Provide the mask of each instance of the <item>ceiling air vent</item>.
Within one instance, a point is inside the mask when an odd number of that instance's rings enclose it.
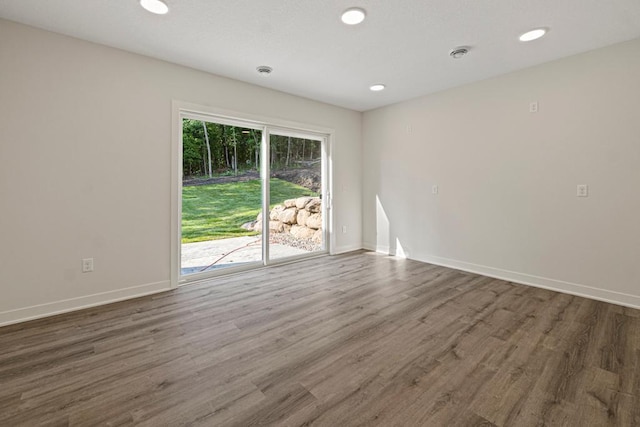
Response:
[[[450,51],[450,56],[455,59],[459,59],[466,55],[469,51],[469,47],[458,47]]]
[[[257,69],[258,73],[263,74],[261,75],[266,75],[270,74],[273,70],[271,67],[267,66],[258,66]]]

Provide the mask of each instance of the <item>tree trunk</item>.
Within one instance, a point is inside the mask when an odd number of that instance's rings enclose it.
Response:
[[[208,165],[208,174],[209,178],[212,178],[212,167],[211,150],[210,143],[206,124],[203,120],[202,124],[203,124],[205,139],[207,151]]]
[[[260,151],[259,148],[256,148],[255,153],[255,166],[256,170],[260,170],[260,164],[259,155]]]
[[[290,161],[291,145],[291,138],[289,135],[288,139],[287,154],[285,166],[288,168],[289,166]]]
[[[226,167],[228,168],[232,167],[231,166],[229,158],[228,146],[226,143],[224,147],[225,149],[225,157]]]
[[[255,146],[256,144],[255,151],[255,169],[259,171],[259,157],[260,147],[261,143],[258,142],[255,132],[251,129],[251,133]]]
[[[271,154],[270,163],[272,169],[275,161],[276,153],[275,144],[271,144]]]
[[[233,166],[236,177],[238,174],[238,169],[237,164],[238,160],[237,155],[237,141],[235,128],[232,128],[234,154],[233,157]]]

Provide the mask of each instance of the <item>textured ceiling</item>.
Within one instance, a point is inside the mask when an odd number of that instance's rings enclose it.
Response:
[[[231,0],[166,0],[171,12],[163,16],[150,14],[140,7],[137,0],[0,0],[0,17],[57,32],[309,98],[361,111],[367,110],[615,43],[640,37],[640,0]],[[350,6],[364,7],[368,15],[364,23],[357,26],[346,26],[340,22],[340,13]],[[518,34],[541,25],[551,29],[545,38],[529,43],[518,42]],[[448,50],[459,45],[471,46],[470,54],[460,60],[449,59]],[[270,76],[259,75],[255,70],[258,65],[270,65],[274,70]],[[374,83],[386,83],[386,91],[374,93],[367,88]]]

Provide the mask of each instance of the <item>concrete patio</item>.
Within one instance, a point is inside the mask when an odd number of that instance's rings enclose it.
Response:
[[[182,244],[181,263],[181,275],[190,274],[252,262],[256,262],[262,259],[261,236],[246,236],[244,237],[233,238],[211,241]],[[305,250],[277,243],[270,243],[270,259],[286,257],[309,253]]]

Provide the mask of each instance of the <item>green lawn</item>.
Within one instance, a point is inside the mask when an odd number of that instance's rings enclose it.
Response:
[[[241,225],[247,222],[255,220],[257,215],[261,210],[261,180],[253,180],[252,181],[183,187],[182,198],[182,243],[195,242],[258,234],[242,229]],[[316,196],[317,194],[303,187],[278,179],[273,178],[270,185],[271,195],[271,207],[288,199],[307,195]]]

